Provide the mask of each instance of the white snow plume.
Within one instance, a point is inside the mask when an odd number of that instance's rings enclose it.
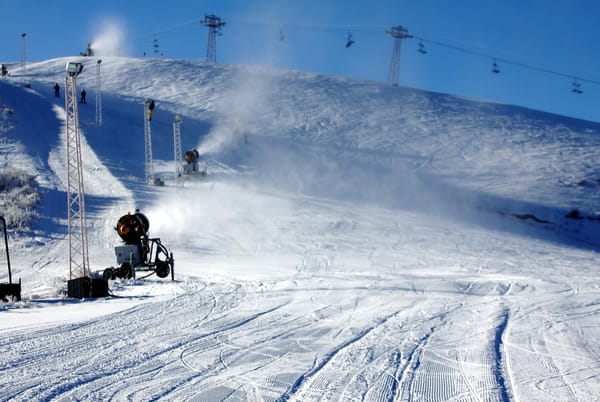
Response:
[[[234,86],[221,97],[216,106],[217,112],[220,116],[215,127],[202,141],[197,148],[200,154],[214,154],[224,150],[230,145],[239,141],[243,141],[249,136],[256,132],[258,119],[274,110],[270,100],[271,89],[273,85],[272,77],[268,77],[257,71],[249,73],[246,71],[244,76],[238,75],[235,79],[239,84]]]
[[[95,36],[91,44],[91,47],[96,56],[118,56],[124,53],[125,32],[123,28],[123,24],[114,18],[108,19],[108,18],[99,24],[100,30]]]
[[[251,253],[256,250],[271,247],[281,236],[276,224],[271,223],[271,216],[279,217],[292,215],[292,207],[286,198],[265,195],[255,187],[238,183],[220,183],[215,186],[189,186],[182,192],[164,194],[155,204],[144,211],[150,222],[150,232],[152,236],[159,236],[172,247],[179,250],[187,249],[197,241],[206,246],[205,253],[211,253],[215,244],[219,244],[228,249],[227,254],[231,255]]]
[[[242,126],[240,122],[234,118],[224,117],[220,124],[213,129],[205,138],[200,145],[198,145],[197,149],[201,155],[208,154],[214,154],[225,148],[235,140],[243,137],[244,133],[242,130]]]

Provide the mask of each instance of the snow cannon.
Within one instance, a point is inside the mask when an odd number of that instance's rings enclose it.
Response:
[[[183,167],[184,174],[189,175],[200,174],[198,175],[205,176],[206,174],[206,167],[199,167],[199,152],[195,149],[185,151],[184,158],[186,162]]]
[[[199,152],[195,149],[191,150],[189,150],[185,152],[184,158],[188,164],[191,163],[197,162],[199,158]]]
[[[149,228],[149,220],[145,215],[137,211],[135,214],[128,213],[127,215],[124,215],[118,220],[116,228],[117,232],[123,241],[127,244],[139,244],[142,238],[147,235]]]
[[[150,238],[148,234],[149,226],[149,219],[138,210],[133,214],[129,213],[122,216],[118,221],[115,229],[125,244],[115,247],[115,251],[118,267],[111,267],[104,269],[103,277],[108,280],[113,280],[116,278],[124,278],[128,279],[136,277],[136,271],[145,271],[150,273],[147,276],[154,274],[161,278],[165,278],[171,274],[172,281],[174,278],[174,262],[173,253],[166,248],[159,238]]]

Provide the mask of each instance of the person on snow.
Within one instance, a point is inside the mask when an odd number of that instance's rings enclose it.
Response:
[[[58,83],[55,83],[54,89],[55,97],[60,97],[60,87]]]
[[[86,92],[84,88],[81,92],[80,101],[80,103],[84,104],[88,103],[86,101]]]
[[[1,67],[1,76],[4,77],[8,74],[8,72],[6,64],[2,64]]]
[[[152,120],[152,116],[154,108],[155,108],[155,104],[154,100],[151,100],[148,105],[148,120],[150,121]]]

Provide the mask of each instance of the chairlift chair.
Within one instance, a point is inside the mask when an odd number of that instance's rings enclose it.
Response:
[[[427,53],[427,49],[426,51],[424,44],[420,41],[418,45],[418,52],[422,54],[426,54]]]
[[[496,74],[501,72],[500,71],[500,70],[498,65],[494,59],[492,66],[492,72]]]
[[[354,41],[351,33],[348,33],[347,40],[345,47],[348,48],[354,43],[356,42]]]
[[[579,94],[583,93],[583,90],[581,89],[581,85],[578,81],[574,80],[572,84],[572,92]]]

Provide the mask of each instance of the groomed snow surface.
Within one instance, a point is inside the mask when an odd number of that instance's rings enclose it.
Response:
[[[600,396],[600,330],[599,185],[600,125],[520,108],[335,77],[254,67],[218,66],[193,61],[120,58],[102,59],[103,127],[95,126],[96,59],[74,58],[27,64],[27,77],[18,77],[19,65],[8,65],[13,74],[0,82],[0,167],[27,172],[39,183],[42,198],[28,227],[8,230],[13,280],[21,277],[23,300],[0,303],[0,400],[15,401],[55,400],[338,401],[593,401]],[[52,87],[56,81],[64,88],[66,61],[79,61],[86,64],[76,86],[86,89],[88,103],[79,107],[91,269],[97,271],[116,265],[114,247],[121,244],[114,226],[121,215],[138,208],[150,219],[150,236],[159,237],[175,256],[175,280],[151,278],[110,281],[113,297],[83,300],[66,298],[68,267],[64,93],[55,99]],[[175,187],[172,124],[180,113],[183,150],[197,148],[208,171],[206,178],[187,178],[183,188]],[[143,112],[146,97],[157,101],[152,126],[154,170],[165,186],[145,185]],[[7,282],[3,249],[0,282]]]

